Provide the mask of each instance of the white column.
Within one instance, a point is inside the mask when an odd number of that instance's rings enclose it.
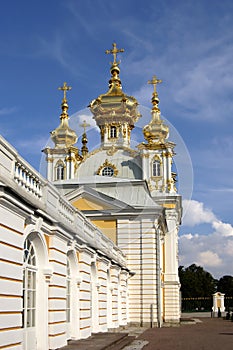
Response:
[[[70,175],[71,171],[70,170],[71,166],[70,155],[66,158],[66,174],[65,179],[68,180],[70,179]]]
[[[165,262],[164,285],[164,303],[165,309],[164,316],[165,322],[179,322],[180,317],[180,313],[179,292],[180,286],[178,272],[178,239],[177,232],[178,234],[177,221],[178,219],[176,211],[172,209],[166,209],[166,218],[168,230],[165,235]]]
[[[53,168],[54,164],[53,163],[53,159],[49,157],[47,157],[47,178],[49,181],[53,181],[54,180],[53,177]]]

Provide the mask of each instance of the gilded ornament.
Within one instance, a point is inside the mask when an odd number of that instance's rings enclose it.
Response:
[[[111,156],[115,154],[117,151],[116,147],[113,145],[110,147],[111,148],[106,151],[107,155]]]
[[[101,175],[102,171],[105,167],[109,167],[113,169],[114,173],[113,176],[117,176],[118,172],[118,170],[115,165],[111,163],[106,159],[104,163],[99,167],[96,174],[99,175]]]
[[[120,63],[120,61],[117,62],[117,53],[124,52],[124,49],[118,49],[115,42],[114,44],[113,42],[112,47],[113,45],[113,49],[109,50],[106,50],[105,53],[107,54],[111,54],[113,55],[113,59],[114,59],[112,63],[110,64],[115,65],[119,65]]]
[[[67,102],[66,95],[67,91],[69,91],[73,88],[70,86],[68,86],[66,82],[64,82],[62,87],[58,87],[58,90],[62,90],[63,92],[63,102]]]

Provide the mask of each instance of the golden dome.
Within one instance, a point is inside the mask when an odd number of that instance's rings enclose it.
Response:
[[[68,105],[66,97],[66,92],[71,89],[65,82],[63,86],[58,89],[63,90],[64,94],[64,97],[61,105],[62,113],[60,116],[60,124],[55,130],[51,132],[51,138],[55,145],[55,148],[67,148],[73,146],[77,141],[77,137],[76,132],[69,127],[69,122],[68,124],[69,116],[67,110],[68,112]]]
[[[149,124],[144,127],[143,129],[143,133],[145,138],[149,144],[161,144],[165,142],[165,139],[167,139],[169,134],[169,127],[162,122],[160,115],[160,110],[158,106],[159,102],[158,93],[157,95],[156,87],[157,83],[161,83],[162,81],[157,79],[155,75],[152,80],[147,83],[155,85],[154,86],[154,92],[153,92],[151,101],[153,106],[152,109],[151,113],[152,115],[152,119]]]
[[[110,73],[111,71],[111,77],[109,81],[109,89],[106,94],[102,94],[97,98],[92,101],[89,106],[91,111],[93,114],[98,126],[101,126],[107,123],[113,123],[111,122],[120,123],[127,123],[133,127],[135,122],[137,121],[140,116],[140,114],[137,109],[138,103],[134,97],[126,95],[122,90],[121,81],[119,75],[120,71],[119,64],[121,63],[116,61],[116,53],[125,51],[122,49],[117,49],[114,42],[112,50],[106,50],[106,53],[112,53],[114,57],[114,60],[111,64]]]

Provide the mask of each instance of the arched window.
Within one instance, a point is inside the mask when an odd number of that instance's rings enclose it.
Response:
[[[117,137],[117,133],[116,126],[111,126],[110,131],[110,138],[116,138]]]
[[[64,180],[64,165],[61,163],[59,163],[56,168],[56,180]]]
[[[107,176],[112,177],[114,174],[114,169],[112,167],[108,166],[106,167],[104,167],[102,171],[102,176]]]
[[[154,160],[152,164],[152,173],[154,177],[161,176],[161,165],[159,160]]]
[[[35,327],[36,309],[36,274],[37,272],[35,251],[33,245],[29,239],[26,239],[24,246],[24,258],[23,281],[23,315],[22,313],[23,319],[22,324],[23,328]]]

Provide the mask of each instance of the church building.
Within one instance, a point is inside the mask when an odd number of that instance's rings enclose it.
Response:
[[[174,143],[169,140],[169,128],[161,118],[157,85],[162,82],[155,75],[148,83],[153,85],[151,115],[151,120],[143,129],[144,142],[139,143],[136,148],[131,147],[131,132],[139,119],[143,118],[138,109],[138,101],[123,91],[120,75],[120,62],[116,60],[118,52],[124,52],[114,42],[112,49],[105,52],[113,55],[107,92],[101,94],[90,102],[89,108],[99,129],[100,147],[89,152],[88,145],[88,124],[83,120],[84,133],[78,136],[69,124],[67,93],[72,88],[65,83],[59,88],[63,93],[61,108],[60,125],[50,133],[54,146],[46,148],[47,180],[29,165],[6,140],[0,137],[0,226],[1,246],[0,250],[1,272],[1,324],[0,349],[41,350],[54,350],[67,344],[68,339],[88,338],[92,332],[105,332],[111,329],[129,325],[148,326],[161,326],[165,323],[178,323],[180,319],[180,286],[178,274],[178,232],[182,214],[181,197],[176,190],[176,175],[173,171]],[[83,142],[80,151],[76,144],[79,136]]]

